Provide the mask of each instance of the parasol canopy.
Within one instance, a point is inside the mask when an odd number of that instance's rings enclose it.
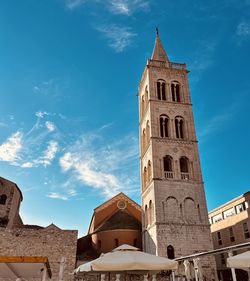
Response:
[[[231,268],[236,268],[245,270],[249,270],[250,266],[250,251],[248,251],[243,253],[227,258],[227,266]]]
[[[85,272],[95,271],[102,272],[109,272],[132,271],[154,271],[169,270],[173,270],[177,269],[178,265],[177,261],[171,260],[166,258],[153,255],[139,251],[138,248],[133,247],[129,245],[123,244],[112,251],[108,253],[104,254],[98,258],[88,263],[79,266],[75,271],[76,273]]]

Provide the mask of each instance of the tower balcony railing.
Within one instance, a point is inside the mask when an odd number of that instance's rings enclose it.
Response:
[[[189,180],[190,178],[190,177],[189,173],[186,173],[182,172],[181,175],[181,179],[184,180]]]
[[[150,60],[148,60],[148,65],[159,67],[171,68],[173,69],[182,70],[186,70],[186,64],[177,63],[164,61]]]
[[[173,179],[173,172],[171,171],[164,171],[164,177],[168,179]]]

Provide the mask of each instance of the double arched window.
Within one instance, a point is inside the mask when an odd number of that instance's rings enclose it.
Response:
[[[190,179],[190,175],[189,162],[188,158],[183,156],[179,160],[180,167],[181,177],[182,180],[188,180]]]
[[[172,179],[173,177],[173,169],[172,164],[173,160],[171,156],[167,155],[163,158],[163,162],[164,176],[165,178]]]
[[[169,137],[168,127],[169,125],[169,119],[167,115],[162,114],[161,116],[160,114],[160,136],[163,137]]]
[[[160,80],[157,81],[157,94],[158,100],[166,100],[166,83],[165,81],[160,79]]]
[[[172,97],[172,101],[177,102],[181,102],[180,87],[180,85],[178,81],[173,81],[171,84],[171,91]]]
[[[146,148],[148,143],[149,143],[150,139],[150,128],[149,121],[147,121],[146,126],[146,128],[143,128],[141,138],[142,151],[145,151]]]
[[[152,177],[152,167],[150,159],[147,164],[148,165],[144,167],[143,172],[143,191],[144,191],[148,183],[151,181]]]
[[[183,117],[179,116],[178,115],[175,119],[175,124],[176,138],[183,139],[184,139],[184,121]]]
[[[0,197],[0,205],[5,205],[7,200],[7,196],[4,194],[3,193]]]

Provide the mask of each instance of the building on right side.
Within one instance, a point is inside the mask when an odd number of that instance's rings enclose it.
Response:
[[[211,230],[213,241],[214,249],[217,249],[231,246],[248,242],[250,242],[250,190],[242,195],[233,199],[226,203],[209,212],[209,219],[211,226]],[[216,261],[219,279],[223,281],[231,280],[231,271],[226,266],[227,254],[223,253],[225,254],[216,255]],[[236,270],[237,280],[245,281],[246,280],[250,280],[246,271],[240,270]],[[239,252],[235,252],[232,254],[239,254]]]

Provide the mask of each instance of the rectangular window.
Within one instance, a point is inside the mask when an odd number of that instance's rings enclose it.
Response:
[[[243,227],[244,235],[245,239],[246,239],[250,238],[249,230],[248,227],[247,223],[243,223]]]
[[[245,208],[248,209],[249,205],[250,204],[246,201],[243,203],[245,204]]]
[[[243,203],[236,206],[236,208],[237,214],[243,212],[245,210],[246,210],[245,204]]]
[[[233,229],[234,228],[230,227],[229,230],[230,241],[233,242],[235,242],[235,239]]]
[[[222,219],[222,214],[219,214],[212,217],[213,224],[214,223],[215,223],[222,220],[223,218]]]
[[[224,254],[222,252],[221,257],[221,264],[224,265],[226,264],[226,262]]]
[[[221,234],[220,232],[217,232],[217,237],[219,246],[220,245],[222,245],[222,241]]]
[[[224,219],[225,218],[227,218],[231,216],[235,215],[235,208],[233,207],[223,212]]]

